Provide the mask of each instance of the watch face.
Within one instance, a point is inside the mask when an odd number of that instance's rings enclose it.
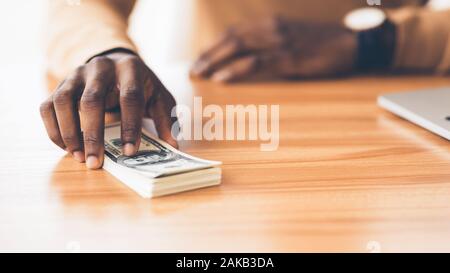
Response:
[[[352,30],[357,31],[362,31],[372,29],[377,27],[383,24],[386,19],[386,15],[381,9],[368,7],[370,8],[363,8],[352,11],[345,16],[344,21],[345,26]]]

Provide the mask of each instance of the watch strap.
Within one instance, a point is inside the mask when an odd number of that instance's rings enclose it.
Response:
[[[394,24],[388,20],[385,20],[381,25],[375,28],[363,31],[357,32],[358,45],[357,68],[364,71],[371,70],[380,70],[388,68],[392,63],[395,52],[395,46],[396,28]]]

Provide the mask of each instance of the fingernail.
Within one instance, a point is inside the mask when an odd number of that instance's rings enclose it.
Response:
[[[231,79],[232,75],[229,71],[222,71],[214,73],[211,79],[214,81],[219,82],[225,82]]]
[[[86,166],[90,169],[96,169],[100,168],[100,162],[98,158],[99,157],[93,156],[88,156],[86,160]]]
[[[74,153],[73,151],[73,156],[75,160],[81,163],[85,161],[85,156],[83,152],[81,151],[75,151]]]
[[[126,156],[133,156],[135,154],[136,150],[136,146],[134,144],[130,143],[126,143],[123,148],[123,151]]]

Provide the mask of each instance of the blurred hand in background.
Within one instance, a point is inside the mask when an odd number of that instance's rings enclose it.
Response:
[[[278,77],[284,78],[289,77],[320,77],[340,75],[352,71],[356,63],[357,47],[357,39],[355,34],[339,25],[316,24],[291,21],[278,17],[246,25],[231,27],[215,44],[210,47],[200,56],[191,69],[191,76],[209,78],[216,81],[227,82],[249,79],[256,77],[260,79]]]

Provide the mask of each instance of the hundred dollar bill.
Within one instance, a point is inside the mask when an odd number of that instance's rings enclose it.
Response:
[[[139,149],[135,156],[129,157],[122,154],[122,147],[120,123],[117,123],[106,126],[105,131],[105,156],[115,163],[146,177],[151,178],[156,178],[203,169],[209,168],[220,165],[221,162],[205,160],[188,155],[177,150],[168,144],[154,137],[152,137],[150,133],[143,129]]]

